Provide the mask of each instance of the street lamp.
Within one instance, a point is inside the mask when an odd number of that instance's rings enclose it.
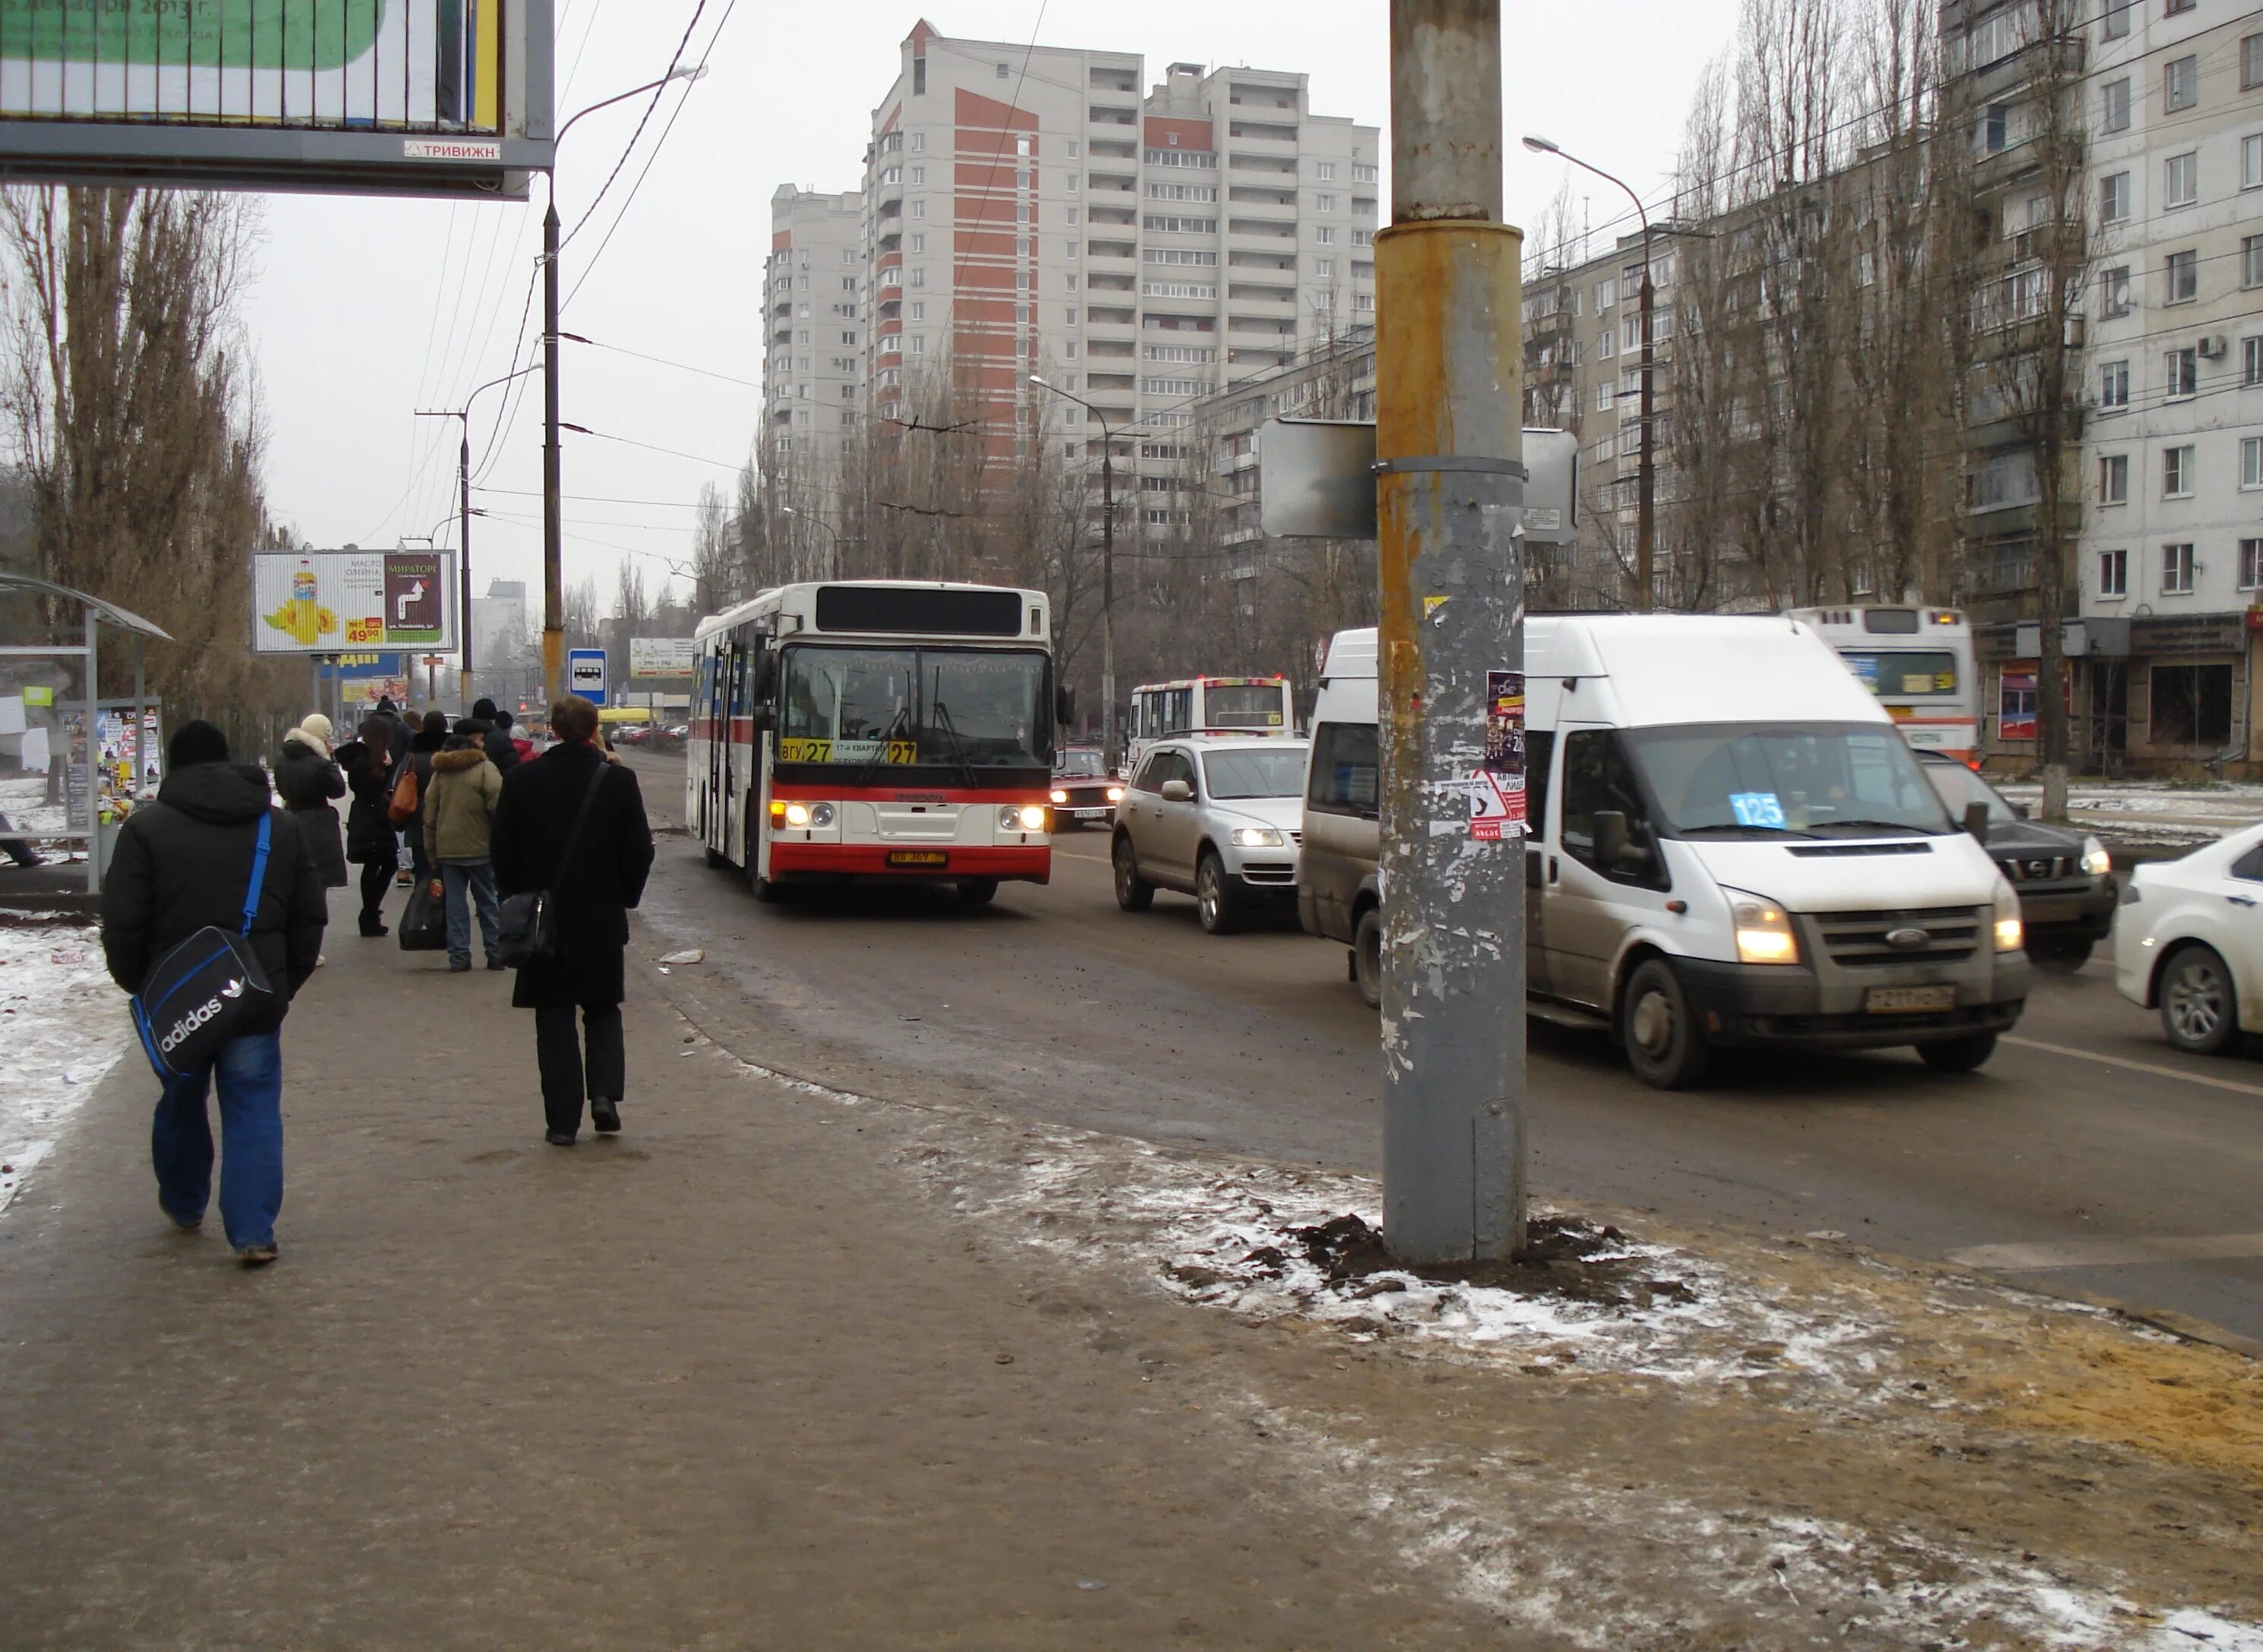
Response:
[[[1555,155],[1623,190],[1636,207],[1643,237],[1643,277],[1640,295],[1640,415],[1637,573],[1638,610],[1646,612],[1653,610],[1655,456],[1654,406],[1654,285],[1652,276],[1652,232],[1642,198],[1621,179],[1567,152],[1545,137],[1528,134],[1522,140],[1523,147],[1536,154]]]
[[[781,514],[812,523],[824,530],[832,538],[835,554],[835,574],[838,578],[842,562],[842,555],[845,544],[844,537],[822,517],[812,513],[801,510],[789,504],[780,506]]]
[[[564,648],[562,569],[562,501],[559,363],[560,322],[559,263],[560,221],[555,198],[555,151],[573,126],[588,115],[679,80],[696,81],[708,73],[705,65],[680,66],[660,78],[594,104],[576,112],[560,127],[553,141],[553,165],[548,175],[548,205],[545,215],[543,258],[546,306],[544,347],[546,427],[544,454],[544,528],[545,621],[543,646],[546,697],[554,702],[561,691]]]
[[[1103,432],[1103,579],[1102,627],[1103,653],[1103,763],[1110,773],[1117,773],[1117,759],[1114,653],[1112,627],[1113,563],[1113,430],[1104,413],[1086,400],[1034,374],[1028,377],[1029,384],[1076,403],[1100,422]]]
[[[472,631],[471,519],[474,513],[469,500],[469,456],[468,420],[473,404],[480,394],[537,371],[531,364],[478,386],[466,396],[462,408],[456,410],[417,410],[416,417],[453,417],[459,422],[461,438],[459,449],[459,551],[460,702],[466,713],[473,702],[472,689],[474,667]]]

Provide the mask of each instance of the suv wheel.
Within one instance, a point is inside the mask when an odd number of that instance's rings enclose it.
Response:
[[[1206,933],[1215,935],[1232,934],[1241,927],[1240,903],[1232,877],[1224,869],[1222,862],[1214,850],[1204,850],[1197,870],[1196,889],[1200,925]]]
[[[1121,909],[1128,913],[1145,912],[1152,906],[1155,890],[1138,872],[1134,850],[1128,833],[1118,833],[1115,838],[1112,855],[1116,898]]]
[[[2236,990],[2223,958],[2209,946],[2188,944],[2173,953],[2163,970],[2158,993],[2159,1011],[2165,1035],[2173,1045],[2189,1053],[2209,1055],[2220,1054],[2237,1039],[2238,1024]]]
[[[1916,1050],[1922,1062],[1933,1071],[1947,1073],[1969,1073],[1976,1071],[1992,1057],[1999,1035],[1992,1032],[1919,1045]]]
[[[1697,1025],[1679,977],[1666,960],[1653,957],[1639,965],[1629,980],[1623,994],[1621,1025],[1623,1041],[1631,1069],[1643,1082],[1661,1090],[1689,1089],[1703,1080],[1712,1053],[1701,1028]]]
[[[1362,913],[1356,925],[1351,951],[1351,977],[1362,998],[1370,1008],[1379,1008],[1383,995],[1383,927],[1379,907],[1370,906]]]
[[[2031,961],[2042,972],[2057,975],[2073,975],[2086,966],[2092,956],[2095,943],[2087,939],[2032,941],[2028,949]]]

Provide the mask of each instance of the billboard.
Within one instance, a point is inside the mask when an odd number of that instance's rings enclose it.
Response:
[[[525,198],[527,173],[550,164],[552,0],[0,0],[0,178]]]
[[[254,649],[261,654],[329,655],[407,648],[446,652],[455,649],[459,633],[455,552],[416,550],[354,551],[260,552],[254,555]]]
[[[693,675],[697,646],[690,638],[634,638],[629,644],[630,666],[629,677],[633,682],[685,679]]]

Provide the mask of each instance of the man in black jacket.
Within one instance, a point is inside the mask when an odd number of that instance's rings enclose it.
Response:
[[[491,861],[502,894],[549,891],[557,926],[556,956],[546,963],[519,969],[512,1004],[536,1011],[537,1050],[550,1144],[570,1147],[577,1139],[586,1089],[592,1122],[599,1134],[617,1133],[625,1081],[622,1016],[628,909],[637,906],[655,854],[635,774],[596,746],[597,708],[581,696],[568,696],[552,707],[552,726],[560,744],[505,776],[492,825]],[[576,839],[574,824],[588,799],[588,813]]]
[[[500,718],[497,706],[492,698],[482,696],[474,703],[470,721],[479,734],[487,755],[501,774],[507,775],[520,761],[519,755],[508,731],[507,721]]]
[[[121,830],[103,894],[103,941],[109,973],[128,994],[140,992],[155,963],[202,927],[240,931],[261,818],[271,820],[271,849],[249,940],[278,999],[266,1020],[224,1045],[210,1068],[166,1082],[153,1122],[152,1143],[160,1206],[180,1230],[192,1233],[200,1226],[210,1195],[213,1147],[205,1097],[216,1078],[224,1148],[219,1200],[227,1237],[245,1266],[261,1266],[276,1259],[274,1224],[283,1197],[280,1028],[290,999],[315,971],[327,919],[325,892],[315,860],[304,851],[297,819],[271,806],[268,777],[258,767],[232,765],[225,736],[210,723],[192,720],[177,730],[168,746],[168,771],[155,803],[133,812]]]

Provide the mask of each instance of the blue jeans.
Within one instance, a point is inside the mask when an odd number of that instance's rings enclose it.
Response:
[[[227,1238],[236,1248],[271,1243],[283,1198],[282,1067],[278,1031],[235,1038],[224,1045],[212,1067],[167,1082],[155,1114],[152,1133],[153,1158],[163,1208],[178,1222],[201,1221],[209,1201],[214,1150],[206,1104],[206,1092],[216,1078],[223,1143],[220,1203]]]
[[[440,862],[439,868],[443,881],[446,948],[451,964],[468,965],[470,958],[471,903],[476,905],[485,957],[494,959],[499,944],[499,899],[491,862],[488,860]]]

